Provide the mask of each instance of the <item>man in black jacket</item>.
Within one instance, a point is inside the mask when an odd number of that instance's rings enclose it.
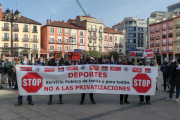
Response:
[[[86,59],[83,64],[92,64],[94,63],[90,62],[90,55],[86,55]],[[85,93],[82,93],[81,98],[80,106],[81,105],[84,103],[85,96]],[[94,104],[96,104],[93,97],[93,93],[89,93],[91,102]]]

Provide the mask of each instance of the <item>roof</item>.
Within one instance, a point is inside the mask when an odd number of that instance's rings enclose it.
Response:
[[[68,23],[64,22],[57,21],[53,21],[53,22],[47,24],[42,27],[42,28],[46,26],[60,27],[65,28],[77,29],[86,30],[86,28],[76,25],[72,25]]]
[[[123,35],[123,33],[116,31],[108,27],[104,28],[104,33],[119,34]]]
[[[169,18],[163,21],[157,23],[153,23],[148,26],[152,26],[158,24],[159,24],[173,20],[177,18],[180,18],[180,15],[177,15],[177,16],[173,18]],[[158,18],[158,20],[159,20],[159,19]]]
[[[114,26],[123,24],[125,22],[121,22],[114,25]]]
[[[83,16],[79,15],[79,17],[82,17],[95,19],[95,18],[88,16]]]
[[[42,24],[34,20],[28,18],[21,15],[20,15],[19,19],[14,21],[15,22],[19,23],[23,23],[34,24],[40,25]],[[2,21],[6,21],[5,16],[5,12],[2,12]],[[10,15],[12,16],[12,12]],[[9,19],[9,21],[10,21],[10,20]]]

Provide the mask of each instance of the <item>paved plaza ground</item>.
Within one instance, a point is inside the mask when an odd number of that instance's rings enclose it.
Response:
[[[95,105],[90,103],[89,95],[87,93],[86,96],[85,102],[83,105],[79,105],[80,100],[81,96],[80,94],[75,94],[63,95],[63,105],[58,104],[59,99],[57,95],[53,97],[53,105],[47,105],[48,100],[50,96],[33,96],[33,101],[36,105],[30,106],[26,100],[27,96],[23,98],[23,105],[19,106],[14,106],[17,101],[18,91],[13,90],[9,89],[0,90],[0,120],[121,120],[176,120],[180,120],[180,104],[173,101],[166,102],[165,100],[168,96],[168,93],[163,91],[163,86],[161,86],[163,81],[161,72],[159,72],[158,86],[158,90],[156,92],[155,96],[151,96],[152,105],[145,105],[147,104],[141,105],[139,103],[139,96],[130,95],[128,99],[131,104],[120,105],[119,95],[109,94],[94,94],[94,98],[97,104]]]

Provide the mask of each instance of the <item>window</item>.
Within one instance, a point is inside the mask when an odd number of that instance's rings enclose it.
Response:
[[[121,52],[121,49],[119,49],[119,52]]]
[[[93,26],[93,31],[96,31],[96,26]]]
[[[54,51],[54,46],[52,45],[50,45],[50,51]]]
[[[96,48],[93,48],[93,50],[96,50]]]
[[[119,40],[120,43],[122,39],[122,38],[120,35]]]
[[[91,48],[89,48],[89,51],[91,51]]]
[[[84,50],[84,46],[80,46],[80,49],[83,50]]]
[[[111,42],[112,40],[112,36],[111,35],[109,39],[110,39]]]
[[[152,27],[151,30],[154,31],[154,27]]]
[[[102,33],[100,33],[99,36],[100,39],[102,39]]]
[[[69,45],[69,39],[67,38],[65,38],[65,43],[68,43]]]
[[[159,40],[156,40],[156,43],[159,43]]]
[[[109,45],[109,47],[112,47],[112,42],[110,42]]]
[[[57,51],[62,51],[61,46],[57,46],[58,50],[57,48]]]
[[[80,39],[80,43],[85,43],[83,42],[84,40],[84,39]]]
[[[159,26],[156,26],[156,29],[159,30]]]
[[[50,34],[54,34],[54,28],[51,27],[50,30]]]
[[[80,31],[80,37],[81,37],[85,36],[83,35],[83,31]]]
[[[172,38],[169,39],[169,44],[172,44]]]
[[[99,52],[102,52],[102,48],[99,48]]]
[[[18,30],[18,24],[14,24],[14,30]]]
[[[177,24],[180,24],[180,20],[179,21],[178,19]]]
[[[154,34],[151,34],[151,37],[154,37]]]
[[[169,23],[169,27],[170,25],[172,28],[173,23],[171,23],[173,22]]]
[[[105,49],[105,52],[109,51],[107,50],[109,49]]]
[[[72,31],[72,36],[75,37],[76,35],[76,31]]]
[[[33,50],[37,50],[37,45],[35,44],[33,44]]]
[[[4,40],[9,40],[9,33],[4,33]]]
[[[117,49],[114,50],[117,52]]]
[[[166,31],[165,31],[162,33],[166,35]]]
[[[128,33],[128,37],[133,37],[133,34],[132,33]]]
[[[107,48],[107,42],[104,42],[104,43]]]
[[[157,52],[159,52],[159,48],[157,48]]]
[[[65,29],[65,35],[68,36],[69,34],[69,29]]]
[[[115,40],[117,43],[117,36],[115,36]]]
[[[14,40],[16,40],[17,42],[18,38],[18,34],[14,34]]]
[[[24,31],[27,32],[28,30],[28,25],[24,25]]]
[[[62,43],[62,38],[60,37],[58,37],[58,41],[56,42],[61,43]]]
[[[4,23],[4,29],[7,29],[5,30],[9,29],[9,23]]]
[[[28,35],[26,34],[24,34],[24,40],[28,40]]]
[[[177,45],[177,52],[180,52],[180,45]]]
[[[163,40],[163,45],[166,45],[166,39]]]
[[[112,50],[112,48],[109,48],[110,53]]]
[[[8,43],[4,43],[4,47],[8,47]]]
[[[58,33],[56,34],[61,35],[62,33],[62,29],[60,28],[58,28]]]
[[[172,52],[172,46],[169,46],[169,51]]]
[[[93,36],[94,37],[96,37],[96,33],[94,31]]]
[[[154,45],[154,41],[152,41],[151,44]]]
[[[37,35],[33,35],[33,41],[37,41]]]
[[[37,32],[37,26],[33,26],[33,31],[36,32]]]
[[[91,30],[92,26],[90,24],[89,26],[89,30]]]
[[[13,47],[18,47],[18,44],[16,43],[14,43]]]
[[[89,38],[92,38],[92,33],[89,32]]]
[[[133,27],[128,27],[128,31],[133,31]]]
[[[76,50],[76,46],[73,46],[72,49],[73,52],[75,48]]]
[[[130,26],[132,23],[132,21],[129,21]]]
[[[72,42],[72,44],[76,44],[76,39],[73,39]]]
[[[105,35],[105,40],[107,40],[107,35]]]
[[[69,46],[65,46],[65,52],[68,52],[69,50]]]
[[[23,44],[23,47],[28,48],[28,44]]]

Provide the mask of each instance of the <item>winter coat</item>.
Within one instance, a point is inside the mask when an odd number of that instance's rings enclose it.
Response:
[[[43,63],[38,62],[40,61],[35,61],[37,62],[33,65],[38,66],[45,66],[45,65],[44,61]]]
[[[15,61],[10,62],[9,60],[6,64],[7,72],[9,74],[13,73],[14,71],[15,65]]]
[[[0,73],[5,72],[3,73],[7,73],[6,62],[7,61],[2,62],[1,58],[0,61]],[[3,70],[2,63],[4,63],[4,68]]]
[[[169,68],[169,75],[170,79],[169,83],[172,85],[175,85],[175,81],[176,71],[176,64],[174,63],[170,65]]]
[[[160,69],[163,74],[163,75],[167,75],[167,71],[168,67],[166,63],[164,61],[161,65]]]

